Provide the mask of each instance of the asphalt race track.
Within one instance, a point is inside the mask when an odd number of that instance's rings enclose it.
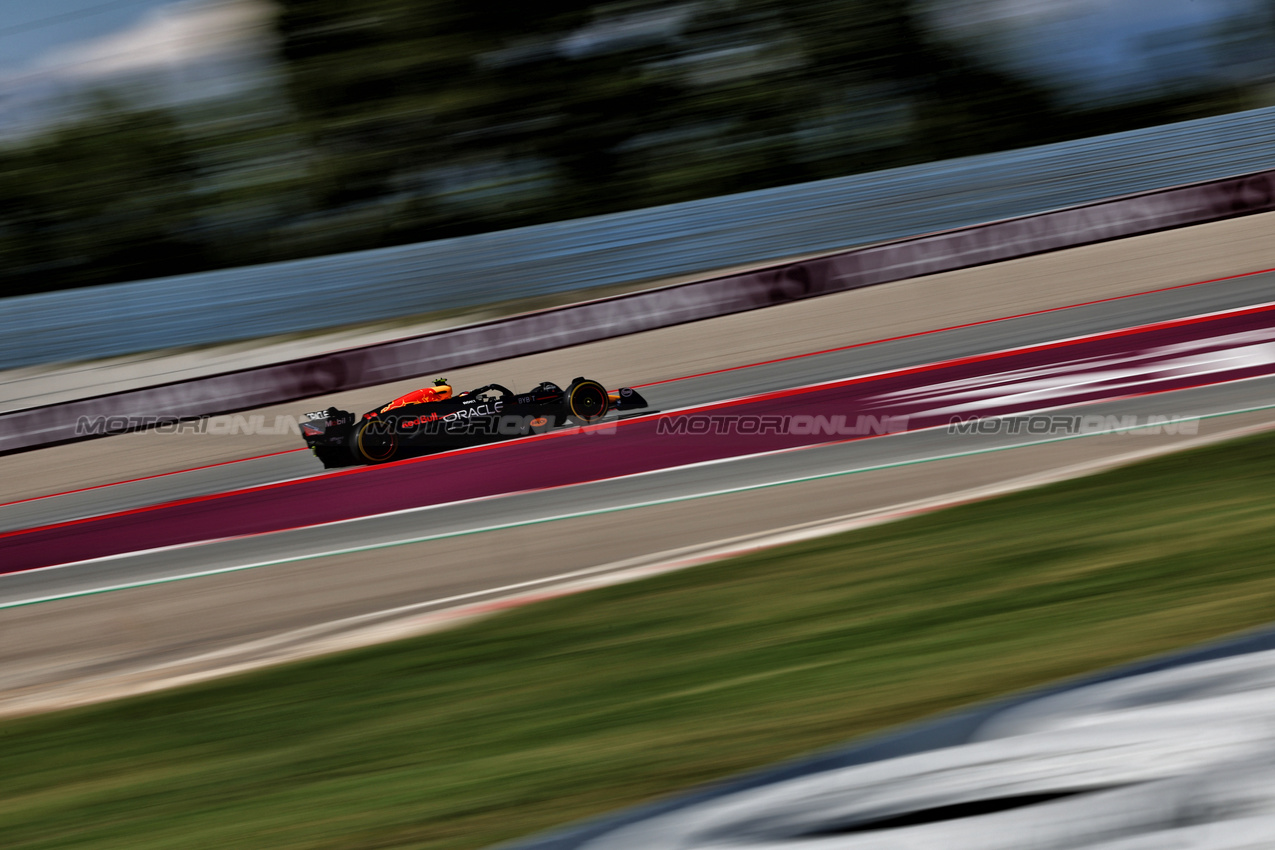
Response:
[[[546,488],[561,487],[894,432],[940,427],[957,418],[1007,416],[1128,397],[1263,378],[1275,373],[1275,304],[1173,321],[764,394],[656,415],[536,436],[513,442],[341,472],[8,533],[0,537],[4,573],[15,572],[221,538],[262,534]],[[1079,426],[1079,413],[1018,426],[1022,434],[1036,438]]]
[[[457,597],[478,597],[571,572],[674,552],[741,535],[867,511],[1083,464],[1101,464],[1275,420],[1275,307],[1275,274],[1267,273],[668,381],[641,390],[665,416],[737,416],[730,426],[710,422],[709,433],[658,434],[660,417],[641,417],[591,433],[551,435],[473,451],[323,475],[307,452],[289,453],[0,506],[0,616],[8,630],[0,703],[75,682],[166,663],[281,633]],[[948,433],[951,417],[1002,415],[1045,411],[1051,425],[985,433]],[[1074,432],[1078,423],[1146,422],[1159,415],[1172,427],[1087,437]],[[799,428],[761,427],[783,417],[802,417]],[[888,423],[902,421],[908,432],[874,435]],[[817,416],[829,417],[813,434],[801,432]],[[110,626],[122,619],[143,625],[121,631]]]
[[[119,546],[134,554],[60,563],[55,569],[21,568],[17,558],[5,562],[6,575],[0,582],[0,606],[29,599],[72,594],[91,588],[168,580],[236,564],[280,560],[406,541],[419,542],[463,536],[489,529],[514,527],[811,481],[958,456],[969,456],[1083,438],[1058,428],[1080,418],[1121,419],[1132,416],[1141,427],[1153,416],[1165,419],[1168,428],[1185,430],[1180,416],[1208,416],[1222,422],[1235,415],[1275,415],[1275,377],[1264,377],[1099,404],[1062,406],[1020,421],[1017,434],[1004,427],[994,434],[952,433],[944,426],[871,439],[852,439],[808,444],[770,452],[715,460],[543,489],[527,488],[486,497],[467,495],[325,524],[260,533],[225,534],[210,542],[168,543],[172,548]],[[94,545],[100,540],[89,524],[53,528],[39,534],[28,550],[9,547],[37,560],[42,552],[74,538],[69,533],[85,527]],[[124,520],[143,519],[106,530],[127,540],[144,540],[146,524],[157,523],[146,513],[125,515]],[[1149,429],[1134,427],[1120,436],[1131,450],[1149,447],[1147,437],[1173,436],[1135,432]],[[448,458],[462,469],[477,460],[479,468],[493,463],[496,470],[508,462],[498,454],[494,460],[463,455]],[[262,504],[253,502],[241,507],[247,517],[260,517]],[[619,454],[633,459],[648,456],[639,449],[624,449]],[[562,453],[576,450],[556,447],[550,459],[562,463]],[[303,504],[317,497],[313,491],[299,497]],[[1189,436],[1195,434],[1201,422],[1189,422]],[[499,476],[494,472],[481,478],[499,484]],[[696,443],[713,444],[710,433]],[[415,473],[410,464],[396,469]]]
[[[1275,298],[1275,273],[1266,273],[1056,311],[839,350],[648,385],[635,381],[654,409],[669,411],[858,375],[879,373],[1035,344],[1252,305]],[[294,451],[50,497],[0,505],[0,532],[42,526],[170,501],[322,475],[321,466],[307,451]]]
[[[1275,270],[1275,212],[1082,247],[801,301],[765,309],[445,372],[455,385],[472,387],[495,381],[517,389],[548,379],[563,380],[583,372],[611,386],[658,382],[828,350],[1087,304],[1119,311],[1122,298],[1168,288],[1196,289],[1201,282],[1222,280],[1236,285],[1261,270]],[[147,431],[0,457],[0,505],[13,501],[286,452],[300,445],[288,428],[232,434],[208,420],[206,433],[162,435]],[[333,394],[315,402],[364,411],[420,386],[417,380]],[[300,409],[294,402],[242,412],[273,423],[280,416],[294,421]],[[152,370],[169,369],[169,358],[160,355]],[[863,371],[851,365],[836,376]],[[119,388],[107,380],[103,390]]]

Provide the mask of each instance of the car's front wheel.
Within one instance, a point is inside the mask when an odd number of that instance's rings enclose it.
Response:
[[[595,381],[580,378],[573,382],[566,392],[566,406],[569,420],[579,424],[585,424],[599,420],[607,414],[610,404],[608,392],[604,386]]]

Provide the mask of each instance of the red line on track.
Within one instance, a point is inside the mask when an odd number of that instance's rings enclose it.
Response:
[[[940,361],[902,369],[756,394],[682,409],[677,413],[686,415],[801,395],[889,378],[895,378],[1037,352],[1053,350],[1102,340],[1115,339],[1147,332],[1197,324],[1228,318],[1275,311],[1275,303],[1271,303],[1146,324],[1110,331]],[[295,479],[191,497],[104,514],[0,533],[0,539],[123,517],[153,511],[271,490],[296,484]],[[306,481],[368,473],[375,470],[443,460],[461,455],[498,450],[511,444],[496,443],[465,448],[439,454],[376,465],[341,470],[322,476],[306,477]],[[614,422],[600,423],[578,429],[584,431],[633,426],[668,413],[655,413]],[[568,437],[576,433],[576,428],[522,438],[516,442],[520,445]]]
[[[157,548],[162,549],[180,549],[239,540],[246,540],[276,534],[326,526],[354,520],[369,519],[387,514],[381,513],[336,520],[328,520],[312,523],[304,523],[267,530],[223,537],[213,537]],[[476,502],[540,492],[551,491],[623,478],[642,473],[630,473],[625,475],[607,476],[570,483],[527,488],[463,500],[467,502]],[[736,460],[767,455],[806,451],[891,435],[887,434],[869,434],[860,436],[765,451],[752,455],[740,455],[729,459]],[[1217,381],[1207,381],[1182,387],[1162,390],[1150,390],[1101,399],[1101,403],[1105,403],[1162,394],[1203,388],[1229,382],[1226,379]],[[67,566],[78,562],[73,561],[57,564],[51,564],[46,567],[37,567],[18,571],[27,572],[57,567]],[[30,531],[58,528],[59,524],[9,533],[23,533]],[[908,432],[914,433],[948,426],[940,424]],[[1057,408],[1047,407],[1017,415],[1028,415]],[[126,511],[116,515],[107,515],[107,518],[126,515],[138,511]],[[148,550],[137,550],[133,552],[126,552],[120,554],[137,554]],[[441,507],[446,504],[456,503],[443,503],[424,507]],[[76,524],[87,520],[80,520],[62,525]],[[92,517],[93,521],[105,517]],[[181,502],[169,503],[175,505],[184,504]],[[190,501],[200,501],[204,499],[194,499]],[[419,510],[421,507],[406,510]],[[3,533],[0,537],[9,536]],[[477,448],[490,448],[485,446]],[[94,558],[87,560],[98,560]]]
[[[1127,299],[1275,272],[1272,268],[1122,295],[961,324],[873,340],[761,361],[733,367],[729,367],[641,384],[633,386],[638,389],[801,359],[858,348],[980,326]],[[208,469],[306,450],[298,448],[161,473],[33,497],[0,504],[0,508],[35,501],[53,498]],[[357,469],[325,474],[331,476],[363,471]],[[958,361],[947,361],[938,365],[949,365]],[[196,497],[196,499],[216,497],[220,493],[207,497]],[[914,367],[920,371],[929,367]],[[260,485],[261,489],[274,485]],[[978,355],[978,357],[995,356],[991,355]],[[730,404],[721,401],[718,405]],[[117,514],[107,514],[102,516],[114,516]],[[244,490],[227,492],[248,492]],[[715,409],[707,406],[702,409]]]
[[[1068,347],[1082,343],[1123,337],[1156,330],[1185,326],[1215,320],[1224,316],[1240,316],[1275,310],[1275,302],[1256,306],[1152,323],[1115,330],[976,355],[972,355],[879,373],[768,392],[689,408],[679,412],[691,413],[804,394],[830,388],[853,385],[887,377],[896,377],[933,371],[949,367],[981,362],[1022,354]],[[648,418],[644,416],[616,423],[620,425]]]
[[[572,430],[457,452],[474,456],[454,460],[447,454],[343,474],[369,473],[338,488],[349,497],[338,505],[324,476],[289,481],[287,491],[264,487],[155,507],[140,516],[105,517],[97,524],[29,530],[0,542],[5,554],[3,572],[16,572],[146,550],[161,551],[214,539],[230,539],[406,512],[429,506],[493,497],[748,456],[844,440],[822,440],[816,431],[782,429],[759,443],[742,430],[729,437],[663,442],[657,424],[700,407],[593,426],[585,430],[615,431],[625,425],[621,444],[578,438]],[[1115,366],[1130,359],[1190,365],[1199,359],[1176,353],[1188,341],[1187,349],[1232,351],[1238,341],[1213,339],[1220,334],[1272,334],[1275,303],[1164,322],[1128,329],[1029,346],[992,355],[951,360],[948,375],[958,389],[971,380],[999,388],[1012,375],[1030,378],[1038,368],[1090,376],[1029,406],[1014,400],[1022,394],[986,399],[978,408],[986,415],[1005,415],[1225,383],[1275,374],[1269,357],[1253,363],[1240,357],[1231,365],[1205,371],[1212,379],[1169,371],[1158,392],[1140,381],[1124,382],[1128,375]],[[713,405],[779,419],[800,409],[788,397],[818,400],[852,409],[903,411],[918,416],[909,431],[947,423],[952,397],[923,392],[941,372],[910,369],[826,383]],[[910,401],[890,400],[901,394],[917,396]],[[405,467],[423,461],[435,467]]]
[[[296,448],[227,461],[223,461],[196,467],[160,473],[119,481],[22,499],[4,503],[0,503],[0,508],[29,502],[92,491],[100,489],[134,483],[180,474],[186,472],[192,472],[298,452],[306,449]]]
[[[168,508],[216,500],[239,495],[266,491],[289,486],[300,480],[311,481],[324,478],[328,479],[371,472],[378,469],[383,469],[496,449],[510,444],[506,443],[496,443],[453,450],[440,454],[360,467],[339,470],[321,475],[257,485],[137,507],[111,513],[101,514],[36,527],[0,532],[0,539],[41,531],[50,530],[123,517]],[[554,432],[520,438],[517,443],[525,444],[549,438],[558,438],[568,436],[579,431],[596,430],[600,427],[611,427],[622,423],[612,422],[594,426],[585,426],[579,429]]]
[[[778,363],[874,345],[985,325],[1072,309],[1187,288],[1274,272],[1273,268],[1144,291],[1017,314],[884,338],[811,352],[787,356],[734,367],[729,367],[633,386],[637,389]]]

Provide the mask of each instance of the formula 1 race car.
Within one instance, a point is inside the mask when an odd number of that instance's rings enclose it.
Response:
[[[624,411],[648,407],[645,399],[631,387],[609,392],[601,383],[579,377],[565,389],[546,381],[526,393],[516,393],[495,383],[455,395],[445,380],[438,379],[434,386],[409,393],[359,417],[350,412],[332,408],[307,414],[300,428],[306,444],[327,468],[351,465],[382,463],[401,457],[424,454],[525,436],[571,425],[585,425],[600,420],[612,410]]]

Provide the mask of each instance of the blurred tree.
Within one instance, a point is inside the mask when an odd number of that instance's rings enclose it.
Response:
[[[606,212],[1033,142],[1055,117],[1046,93],[956,57],[922,30],[908,0],[713,0],[603,4],[565,0],[537,5],[493,0],[382,0],[354,7],[332,0],[283,0],[280,27],[292,95],[324,160],[323,205],[338,206],[390,195],[412,173],[428,187],[433,170],[462,163],[541,163],[544,174],[540,204],[523,197],[517,208],[501,207],[498,193],[466,223],[452,211],[421,211],[423,232],[444,233]]]
[[[1190,91],[1163,92],[1138,102],[1082,108],[948,40],[925,13],[937,0],[548,0],[538,3],[486,0],[277,0],[276,23],[285,96],[271,84],[223,102],[171,112],[110,107],[22,146],[0,151],[0,294],[109,282],[453,236],[648,206],[1129,129],[1251,106],[1243,80],[1270,74],[1270,57],[1260,49],[1275,21],[1275,0],[1253,19],[1264,23],[1218,36],[1229,52],[1228,79]]]
[[[105,106],[87,120],[60,128],[33,144],[0,154],[0,295],[132,279],[195,270],[207,266],[206,251],[198,236],[198,204],[194,194],[196,170],[194,150],[170,115],[158,110],[132,111]]]

